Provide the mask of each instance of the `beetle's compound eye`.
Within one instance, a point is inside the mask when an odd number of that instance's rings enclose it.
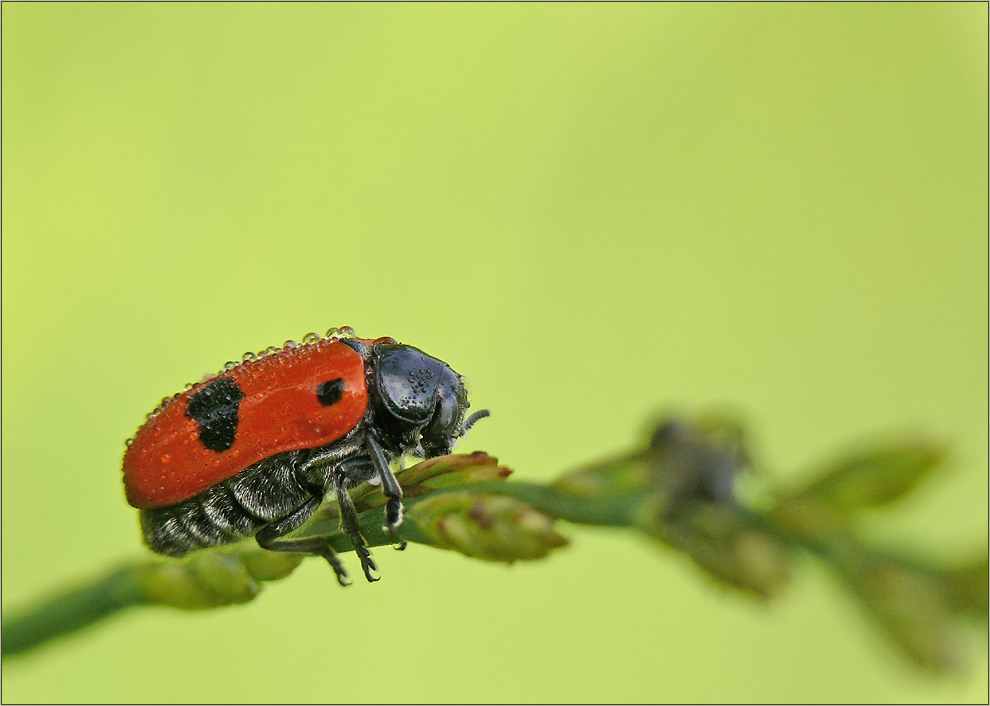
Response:
[[[330,406],[337,403],[342,399],[345,386],[343,378],[335,378],[319,384],[316,389],[317,400],[324,406]]]
[[[441,374],[437,392],[437,403],[433,411],[431,421],[423,431],[422,442],[428,457],[446,454],[451,452],[456,441],[461,435],[465,413],[469,406],[466,389],[459,375],[446,365]]]

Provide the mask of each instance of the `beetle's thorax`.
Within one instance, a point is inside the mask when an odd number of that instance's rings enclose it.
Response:
[[[414,347],[387,341],[352,340],[347,342],[365,358],[369,405],[366,420],[368,427],[376,430],[380,442],[386,450],[395,455],[409,454],[430,457],[449,453],[460,434],[468,404],[466,390],[458,374],[445,363]]]

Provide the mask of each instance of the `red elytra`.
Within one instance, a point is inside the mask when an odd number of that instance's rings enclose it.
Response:
[[[355,350],[336,340],[322,339],[242,363],[194,386],[168,402],[141,427],[126,450],[123,463],[124,482],[128,503],[139,509],[160,508],[184,501],[233,476],[253,464],[278,453],[329,444],[343,437],[360,422],[368,406],[364,360]],[[224,378],[234,381],[244,395],[240,402],[236,440],[230,448],[219,452],[208,449],[200,440],[198,424],[186,415],[189,398],[205,386]],[[326,380],[342,378],[344,386],[341,400],[329,406],[322,406],[313,392]]]

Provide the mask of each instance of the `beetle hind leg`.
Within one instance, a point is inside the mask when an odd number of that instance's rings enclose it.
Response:
[[[278,539],[282,536],[301,526],[312,514],[320,504],[321,498],[314,497],[305,504],[287,517],[264,527],[256,533],[255,538],[258,544],[266,550],[299,553],[321,556],[326,560],[334,571],[338,582],[342,586],[347,586],[351,583],[345,570],[336,553],[331,546],[328,537],[309,537],[297,539]]]

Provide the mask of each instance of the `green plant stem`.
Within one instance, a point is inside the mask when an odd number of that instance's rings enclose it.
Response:
[[[550,516],[577,524],[620,527],[632,524],[636,498],[620,494],[601,497],[583,497],[565,490],[530,482],[500,482],[486,481],[477,483],[466,484],[456,489],[482,493],[488,492],[516,498]]]
[[[117,570],[90,584],[80,586],[49,598],[29,609],[9,619],[5,618],[2,625],[2,652],[4,658],[19,654],[61,635],[76,631],[135,606],[145,604],[147,600],[133,567],[125,567]]]
[[[429,459],[396,474],[405,495],[405,520],[394,536],[382,527],[385,500],[379,488],[366,484],[349,492],[359,514],[360,532],[369,548],[409,541],[484,560],[507,562],[539,559],[568,543],[553,527],[556,520],[591,526],[627,527],[685,555],[717,582],[761,599],[774,598],[787,584],[797,553],[808,553],[827,565],[858,598],[873,620],[915,664],[940,672],[964,664],[964,646],[956,623],[964,617],[986,624],[988,588],[986,552],[951,567],[911,560],[873,548],[857,532],[855,519],[863,509],[890,503],[913,489],[939,464],[940,447],[915,440],[881,446],[825,467],[807,487],[774,495],[769,507],[750,507],[734,496],[735,475],[747,464],[741,436],[734,427],[672,420],[658,427],[646,447],[568,473],[549,484],[509,481],[510,470],[482,452]],[[303,559],[304,555],[261,550],[250,538],[234,545],[201,550],[179,561],[158,559],[117,569],[102,578],[49,599],[3,623],[2,657],[8,658],[138,605],[162,605],[187,610],[209,609],[250,601],[261,591],[260,583],[285,578]],[[352,539],[341,530],[337,504],[325,503],[292,537],[323,537],[339,555],[354,551]]]
[[[74,632],[137,605],[151,605],[159,602],[149,597],[144,577],[154,569],[169,565],[167,561],[155,560],[118,569],[90,584],[82,585],[52,597],[3,622],[2,654],[4,658],[20,654],[57,637]],[[576,497],[564,491],[534,483],[494,481],[483,481],[435,489],[426,496],[407,499],[407,509],[411,509],[424,497],[433,497],[450,492],[466,492],[480,496],[491,495],[513,497],[548,515],[577,523],[608,526],[622,526],[629,523],[629,498],[619,497],[611,503]],[[380,507],[373,507],[360,514],[362,533],[369,547],[387,546],[397,542],[382,527]],[[318,522],[311,526],[312,531],[327,531],[334,551],[343,554],[354,550],[349,537],[337,531],[336,518],[331,516],[323,528]],[[414,521],[402,526],[402,540],[429,545],[436,544]]]

